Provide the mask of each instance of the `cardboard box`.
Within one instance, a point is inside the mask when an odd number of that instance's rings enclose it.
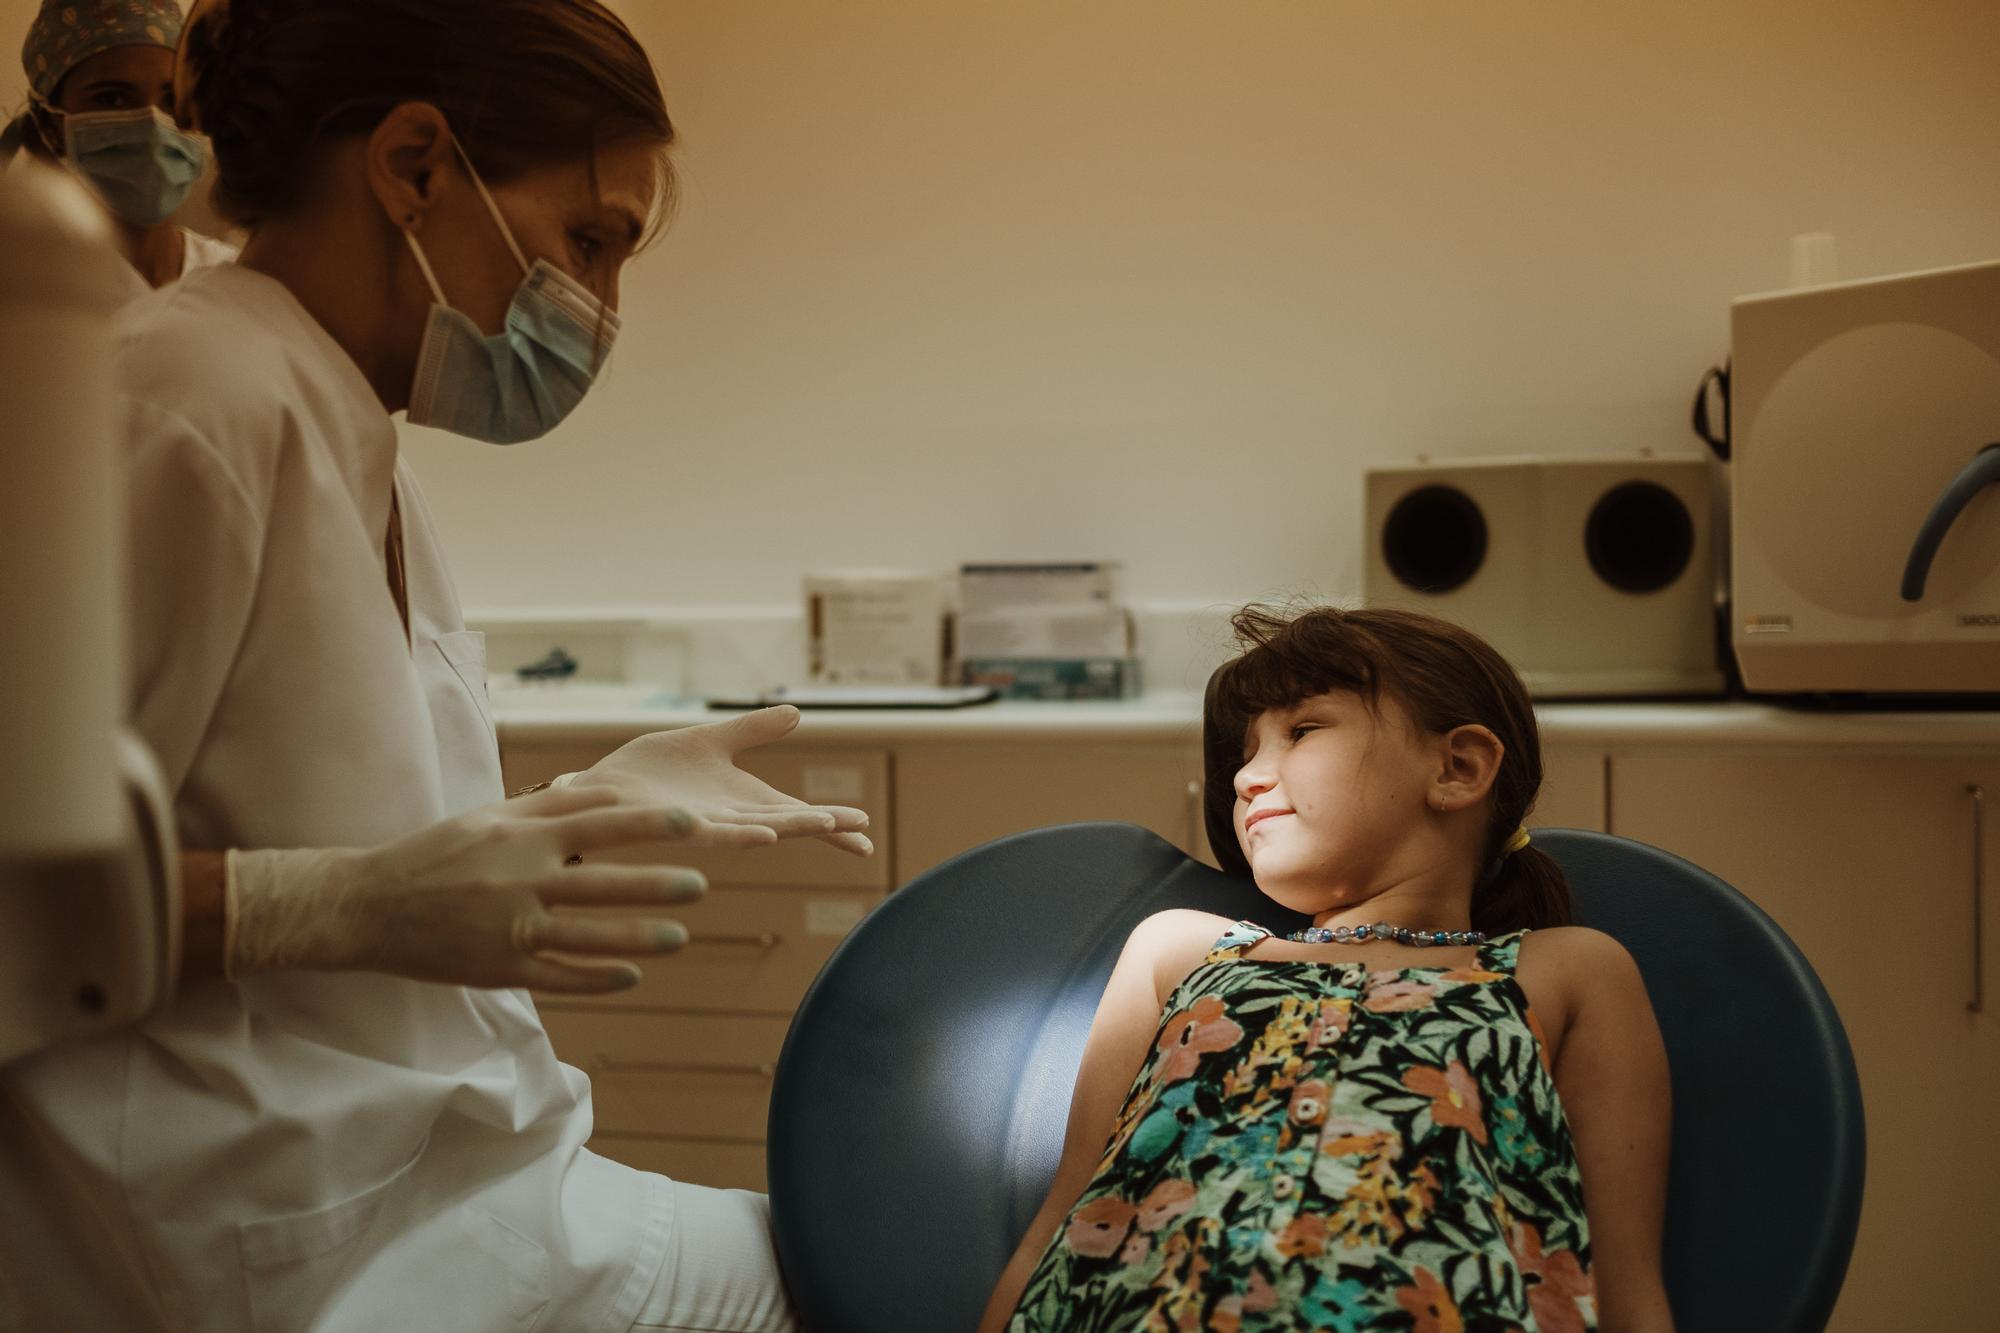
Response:
[[[1119,567],[1115,562],[1007,563],[966,563],[959,568],[959,609],[970,614],[1021,607],[1100,606],[1115,605],[1118,599]]]
[[[807,576],[804,581],[809,679],[812,683],[834,685],[937,685],[945,682],[950,655],[948,638],[951,580],[945,576],[914,573],[861,571]]]
[[[1129,614],[1120,607],[1095,604],[1023,607],[963,613],[958,617],[956,648],[961,659],[1118,659],[1133,656],[1133,631]]]

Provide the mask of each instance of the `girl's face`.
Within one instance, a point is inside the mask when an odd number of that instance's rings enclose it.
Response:
[[[1399,702],[1385,693],[1375,709],[1351,692],[1334,692],[1263,713],[1252,722],[1245,739],[1245,762],[1235,777],[1234,825],[1259,887],[1280,904],[1311,915],[1358,905],[1413,873],[1435,849],[1435,829],[1429,806],[1430,795],[1441,774],[1441,748],[1416,728]]]

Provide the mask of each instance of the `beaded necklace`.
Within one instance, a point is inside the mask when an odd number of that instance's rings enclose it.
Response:
[[[1484,944],[1488,936],[1482,931],[1443,931],[1419,930],[1382,923],[1372,925],[1325,927],[1310,927],[1292,932],[1284,938],[1293,942],[1306,943],[1362,943],[1379,940],[1417,947],[1459,946]]]

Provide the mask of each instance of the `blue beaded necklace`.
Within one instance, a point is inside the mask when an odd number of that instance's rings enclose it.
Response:
[[[1483,931],[1429,931],[1378,923],[1373,925],[1322,927],[1310,927],[1291,932],[1286,938],[1292,942],[1307,943],[1363,943],[1379,940],[1417,947],[1459,946],[1479,945],[1486,942],[1487,936]]]

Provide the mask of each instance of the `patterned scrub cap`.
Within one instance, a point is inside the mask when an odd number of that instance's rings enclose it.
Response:
[[[22,51],[23,63],[34,96],[45,103],[66,74],[83,61],[103,51],[121,46],[146,45],[177,49],[184,20],[175,0],[43,0],[39,14],[30,28]]]

